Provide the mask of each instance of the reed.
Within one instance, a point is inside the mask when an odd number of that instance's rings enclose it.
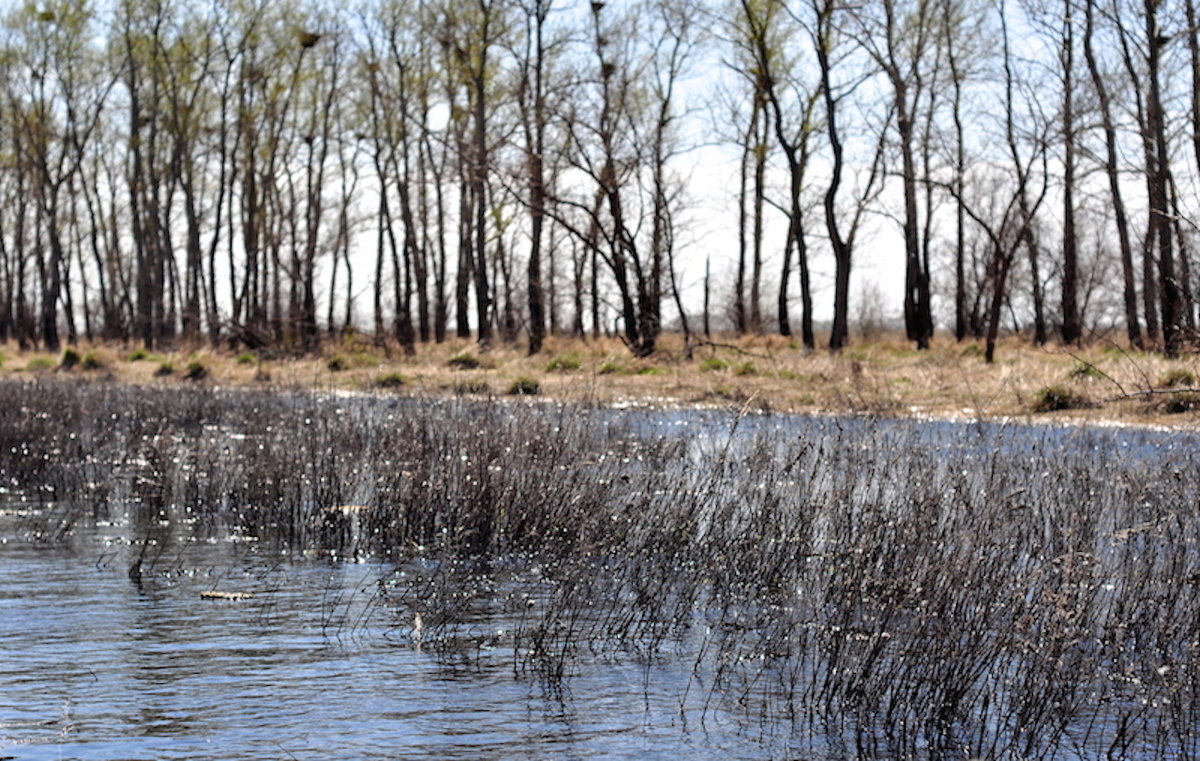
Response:
[[[581,661],[593,657],[678,658],[695,664],[693,685],[708,704],[840,739],[862,756],[1186,758],[1200,754],[1200,520],[1195,511],[1198,450],[1187,434],[920,423],[869,419],[617,411],[553,403],[499,399],[363,397],[191,387],[188,392],[64,380],[0,383],[0,473],[7,484],[45,500],[46,511],[27,528],[33,541],[61,541],[79,521],[126,516],[134,525],[164,523],[194,534],[242,534],[283,552],[390,558],[398,572],[380,581],[378,604],[429,651],[462,658],[465,624],[484,611],[505,611],[521,622],[504,646],[517,676],[563,686]]]

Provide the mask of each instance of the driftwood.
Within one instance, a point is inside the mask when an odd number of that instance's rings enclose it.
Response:
[[[1154,388],[1124,392],[1114,396],[1104,399],[1103,403],[1120,401],[1137,398],[1147,398],[1155,396],[1164,396],[1186,394],[1200,394],[1200,387],[1189,386],[1180,388]]]
[[[253,598],[253,593],[243,592],[227,592],[211,590],[201,592],[200,596],[202,599],[215,600],[231,600],[235,601]]]
[[[1140,372],[1147,388],[1129,391],[1117,380],[1094,364],[1070,352],[1066,352],[1082,366],[1087,368],[1110,382],[1118,389],[1119,393],[1101,400],[1102,404],[1141,398],[1148,399],[1157,396],[1164,396],[1194,394],[1200,393],[1200,387],[1193,386],[1181,387],[1159,388],[1151,387],[1151,381],[1139,365],[1134,363],[1135,367]]]

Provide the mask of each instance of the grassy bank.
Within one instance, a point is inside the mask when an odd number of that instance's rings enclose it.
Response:
[[[1040,418],[1190,426],[1200,411],[1200,356],[1170,361],[1157,354],[1132,352],[1111,344],[1096,344],[1083,349],[1039,348],[1011,338],[1002,345],[995,365],[985,365],[979,344],[938,340],[930,351],[918,352],[898,335],[860,342],[838,356],[822,352],[806,355],[792,342],[777,336],[721,338],[695,348],[691,360],[684,358],[681,338],[668,335],[655,356],[635,360],[616,339],[588,340],[550,338],[543,353],[529,358],[519,346],[500,346],[484,351],[465,339],[420,346],[415,356],[407,357],[395,347],[350,337],[317,355],[293,357],[217,351],[209,348],[159,353],[103,345],[78,347],[53,355],[1,347],[0,375],[27,379],[52,373],[111,378],[138,384],[206,383],[372,391],[405,394],[490,396],[532,394],[559,401],[666,406],[747,406],[764,410],[958,418]]]

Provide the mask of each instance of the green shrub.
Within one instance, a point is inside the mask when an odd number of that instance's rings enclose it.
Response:
[[[538,380],[527,377],[519,377],[510,384],[507,394],[512,395],[537,395],[541,389]]]
[[[447,361],[447,365],[455,369],[466,370],[473,370],[481,367],[482,363],[476,356],[468,352],[463,352],[453,356]]]
[[[349,367],[371,367],[381,365],[381,360],[379,356],[369,351],[357,351],[350,354],[348,360]]]
[[[468,394],[485,394],[489,392],[490,388],[488,382],[482,378],[476,377],[456,381],[453,386],[453,391],[457,394],[461,395]]]
[[[797,372],[784,369],[786,370],[780,370],[776,373],[776,377],[783,380],[790,380],[795,381],[803,379],[803,376]]]
[[[197,381],[202,380],[208,376],[209,372],[206,366],[199,361],[193,361],[188,364],[183,377],[188,380]]]
[[[755,376],[759,373],[753,362],[747,361],[736,365],[734,369],[734,374],[738,376]]]
[[[155,371],[154,376],[157,377],[166,377],[174,374],[175,369],[171,363],[167,362],[162,362]]]
[[[712,357],[701,362],[699,369],[703,372],[713,372],[722,371],[728,368],[728,362],[718,357]]]
[[[748,401],[749,397],[744,390],[738,387],[721,384],[714,389],[702,395],[702,399],[707,401],[740,402]]]
[[[1103,373],[1093,365],[1085,362],[1077,362],[1073,369],[1069,372],[1067,376],[1069,380],[1100,380],[1105,377]]]
[[[663,368],[655,366],[647,366],[638,370],[636,374],[640,375],[651,376],[665,374],[667,371]]]
[[[128,362],[136,362],[144,360],[148,358],[148,354],[146,350],[142,348],[138,348],[128,354],[127,359]]]
[[[1044,412],[1085,408],[1091,405],[1085,396],[1060,385],[1053,385],[1041,389],[1035,394],[1032,408],[1036,412]]]
[[[59,367],[68,370],[77,366],[81,360],[80,354],[74,348],[68,348],[63,350],[59,362]]]
[[[103,369],[104,365],[103,360],[94,352],[89,352],[83,355],[80,364],[81,369],[88,371]]]
[[[1180,386],[1193,386],[1196,382],[1196,376],[1193,371],[1187,368],[1177,367],[1163,372],[1156,381],[1159,388],[1172,388]]]
[[[985,352],[981,347],[973,343],[972,344],[968,344],[960,351],[960,356],[967,358],[981,358],[985,357]]]
[[[258,362],[258,358],[256,354],[252,352],[243,352],[237,356],[236,361],[238,365],[253,365]]]
[[[404,386],[407,382],[403,375],[398,372],[383,373],[375,378],[375,387],[386,389],[395,389]]]
[[[25,370],[32,372],[41,372],[55,368],[55,361],[48,357],[34,357],[26,362]]]
[[[546,372],[569,372],[577,370],[582,366],[582,362],[578,356],[574,354],[558,355],[551,359],[547,364],[545,368]]]
[[[327,369],[332,372],[338,372],[346,370],[349,366],[347,360],[338,354],[328,360],[326,364]]]
[[[614,359],[610,359],[605,361],[598,367],[597,372],[600,375],[617,374],[626,372],[626,371],[623,365]]]

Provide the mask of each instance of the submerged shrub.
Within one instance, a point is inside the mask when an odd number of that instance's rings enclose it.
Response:
[[[1163,372],[1158,378],[1156,385],[1160,388],[1172,388],[1180,386],[1193,386],[1196,382],[1196,374],[1188,368],[1178,367]]]
[[[507,394],[512,395],[537,395],[540,390],[540,383],[535,379],[527,377],[519,377],[509,386]]]
[[[201,361],[191,361],[187,366],[183,377],[188,380],[195,381],[204,380],[209,374],[209,370]]]
[[[1085,408],[1092,405],[1085,396],[1063,386],[1059,385],[1052,385],[1041,389],[1035,394],[1032,409],[1036,412],[1045,412]]]
[[[447,361],[447,365],[452,368],[462,370],[471,370],[480,368],[482,364],[481,360],[474,355],[468,352],[462,352],[453,356]]]
[[[68,348],[63,350],[59,362],[59,368],[68,370],[72,369],[80,363],[81,359],[80,354],[74,348]]]
[[[569,372],[577,370],[582,366],[582,362],[578,356],[574,354],[567,354],[554,357],[547,364],[545,368],[546,372]]]
[[[1158,397],[1151,405],[1151,410],[1165,414],[1180,414],[1193,411],[1200,410],[1200,393],[1189,391],[1157,395]]]
[[[382,374],[376,377],[374,384],[376,387],[384,389],[395,389],[404,386],[407,382],[404,376],[398,372],[391,372]]]

